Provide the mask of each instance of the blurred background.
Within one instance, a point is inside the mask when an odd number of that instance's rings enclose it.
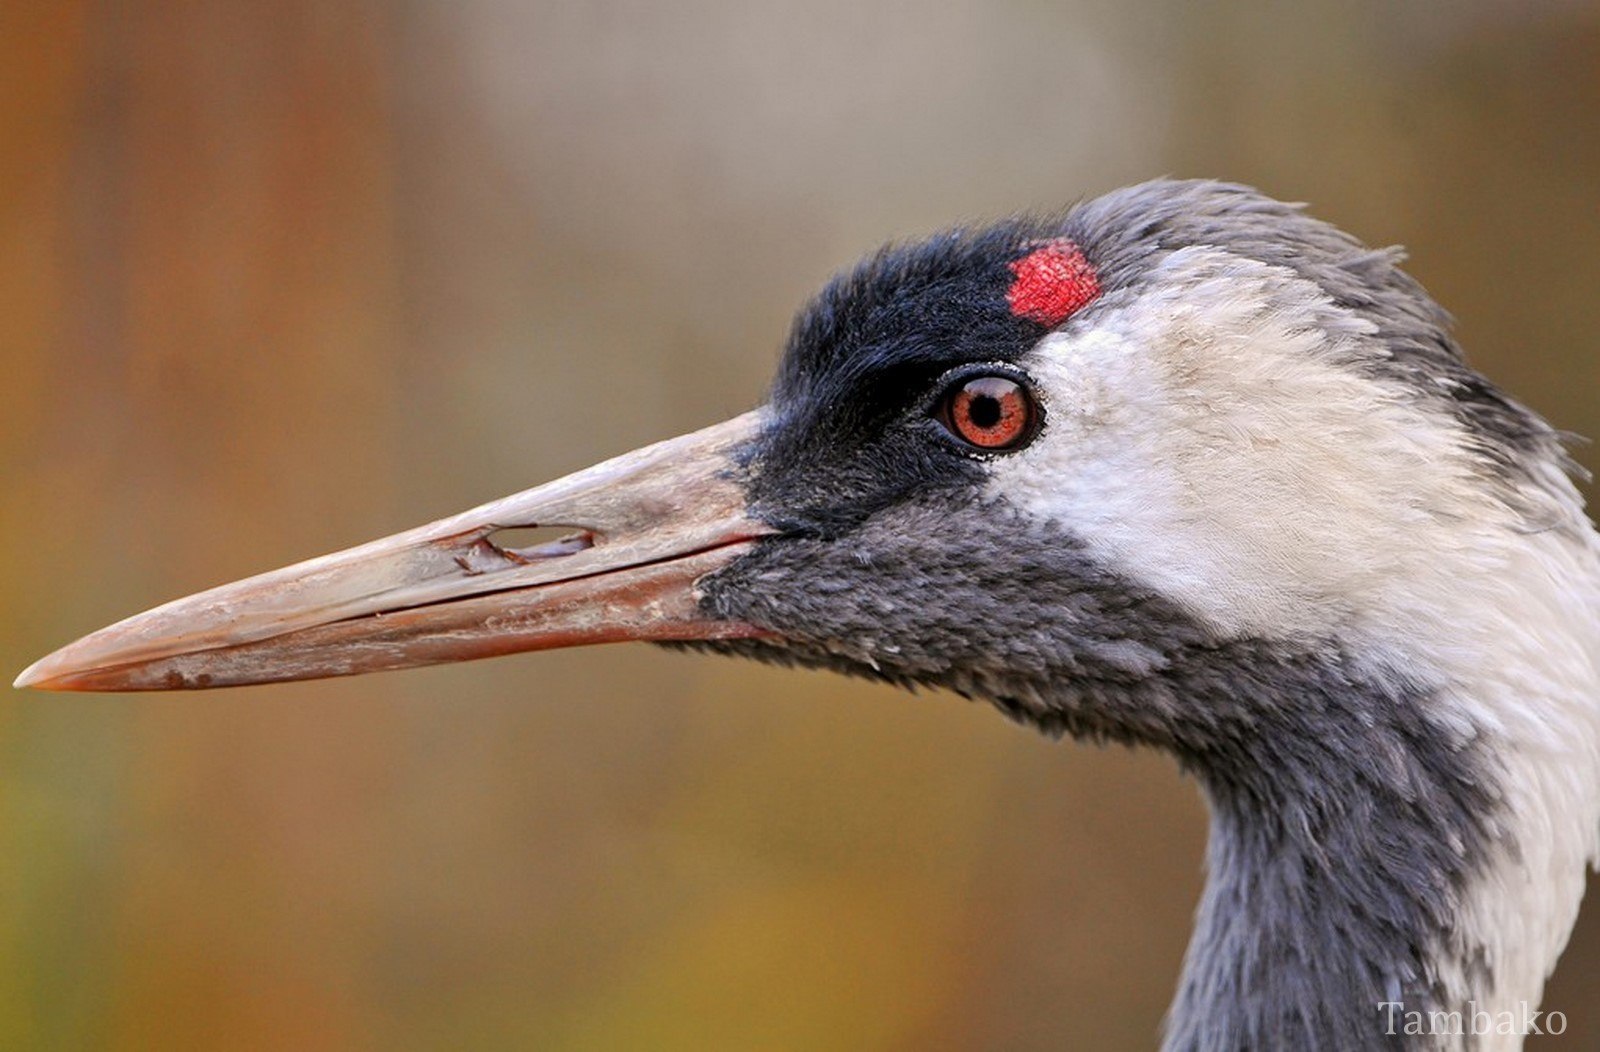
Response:
[[[1160,173],[1255,182],[1376,243],[1408,244],[1412,270],[1451,309],[1474,362],[1565,429],[1600,436],[1600,5],[1509,0],[1220,4],[958,0],[932,5],[826,0],[783,6],[707,3],[9,2],[0,8],[0,667],[8,677],[49,648],[157,601],[415,524],[750,407],[760,399],[793,310],[829,273],[886,239],[1023,208],[1046,208]],[[6,693],[0,700],[0,1048],[1148,1049],[1171,994],[1199,885],[1205,814],[1194,789],[1160,756],[1047,742],[978,705],[630,645],[316,684],[133,698]],[[1595,895],[1545,1002],[1572,1025],[1549,1049],[1600,1046],[1600,894]]]

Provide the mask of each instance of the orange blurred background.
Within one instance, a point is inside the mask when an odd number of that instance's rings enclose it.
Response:
[[[745,409],[759,401],[793,310],[829,273],[880,242],[967,218],[1045,207],[1161,173],[1253,182],[1377,243],[1407,243],[1413,272],[1452,310],[1475,363],[1565,429],[1600,436],[1600,7],[1590,3],[1324,1],[1287,5],[956,0],[938,6],[823,0],[782,8],[708,3],[9,2],[0,8],[0,580],[0,668],[14,671],[69,638],[170,597],[409,526]],[[0,705],[0,1048],[1139,1049],[1152,1047],[1189,931],[1205,826],[1196,791],[1160,756],[1050,742],[954,700],[629,645],[326,683],[142,698],[8,694]],[[1569,1016],[1570,1035],[1531,1048],[1600,1046],[1600,895],[1595,896],[1545,1002]]]

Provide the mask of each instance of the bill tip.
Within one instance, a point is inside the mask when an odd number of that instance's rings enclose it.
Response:
[[[23,689],[38,686],[44,678],[41,668],[44,659],[35,662],[23,670],[14,680],[12,685],[14,689]]]
[[[29,689],[53,691],[71,690],[71,668],[63,669],[57,659],[58,652],[43,657],[26,668],[13,680],[13,689]]]

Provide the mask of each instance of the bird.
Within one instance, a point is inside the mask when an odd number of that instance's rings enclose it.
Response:
[[[1194,780],[1209,807],[1206,881],[1162,1043],[1171,1052],[1249,1049],[1516,1049],[1539,1025],[1542,988],[1569,936],[1600,841],[1600,539],[1585,512],[1563,435],[1468,365],[1444,310],[1402,268],[1398,249],[1374,249],[1305,210],[1238,183],[1164,179],[1123,188],[1046,215],[1021,215],[891,244],[835,276],[796,316],[766,402],[740,416],[406,532],[177,600],[89,635],[30,666],[15,685],[58,690],[165,690],[338,676],[578,644],[639,640],[960,693],[1046,734],[1165,750]],[[533,526],[566,529],[558,540],[518,547]]]

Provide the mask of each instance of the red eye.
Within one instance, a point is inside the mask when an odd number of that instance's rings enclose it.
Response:
[[[1023,446],[1032,436],[1037,409],[1029,392],[1016,381],[1004,376],[990,375],[967,379],[952,386],[942,400],[940,420],[952,434],[973,447],[985,450],[1005,450]]]

